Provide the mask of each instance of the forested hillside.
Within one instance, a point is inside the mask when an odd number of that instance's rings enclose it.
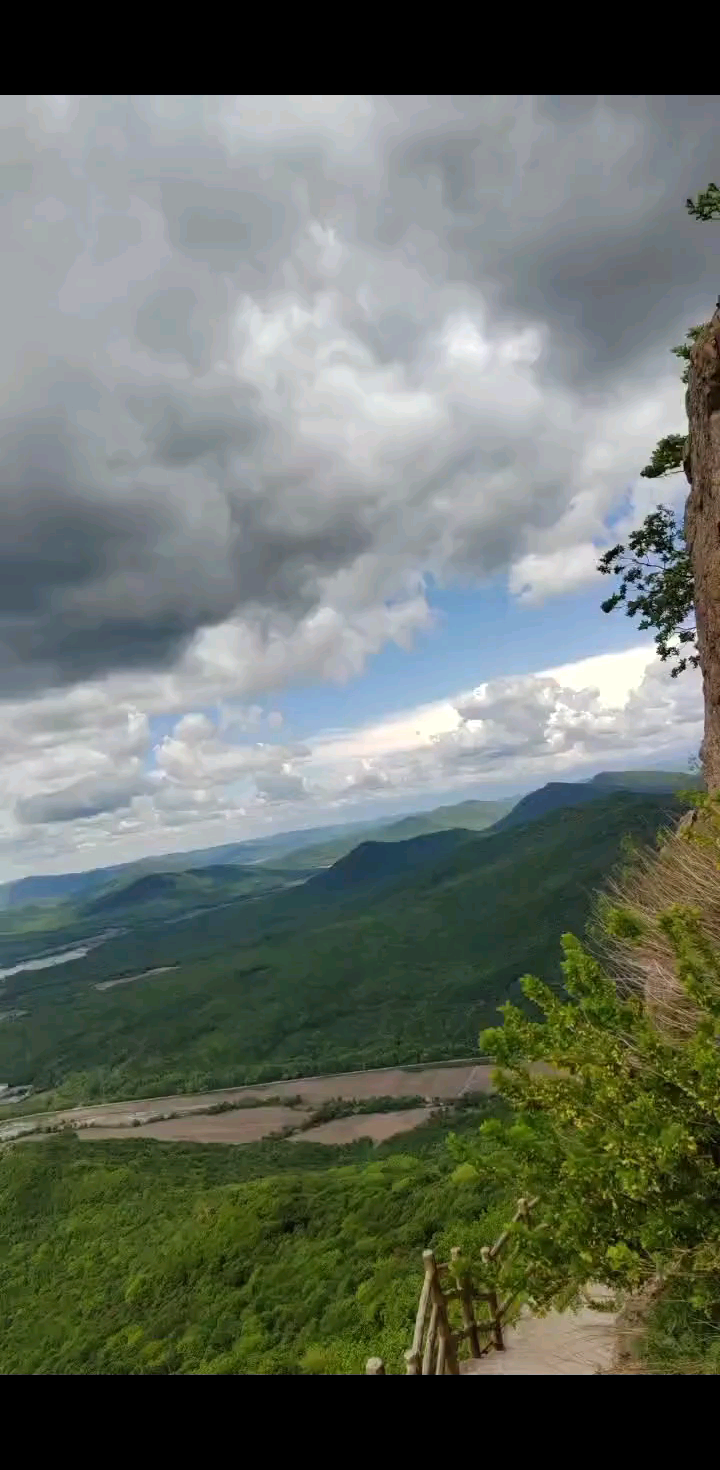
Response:
[[[62,1101],[188,1091],[240,1082],[466,1055],[475,1049],[480,1028],[494,1021],[499,1003],[518,994],[518,978],[530,968],[558,979],[560,934],[568,928],[581,931],[590,911],[593,891],[620,857],[624,835],[650,840],[675,810],[673,798],[615,793],[579,807],[561,809],[527,825],[451,841],[449,854],[409,868],[402,845],[387,845],[384,881],[368,891],[367,874],[345,860],[344,881],[334,887],[330,873],[319,890],[310,885],[192,917],[185,922],[131,929],[74,963],[5,978],[4,1006],[26,1013],[0,1027],[0,1077],[39,1088],[60,1088]],[[175,968],[99,992],[96,984],[167,965]]]
[[[512,809],[517,799],[502,800],[471,800],[444,806],[368,826],[362,833],[341,831],[323,840],[282,854],[280,863],[285,870],[305,868],[311,866],[324,867],[332,865],[363,842],[390,844],[448,831],[464,830],[474,832],[489,829]]]
[[[391,1371],[400,1372],[416,1295],[422,1248],[485,1240],[492,1224],[485,1214],[503,1195],[461,1169],[457,1178],[445,1142],[447,1128],[474,1129],[490,1107],[485,1103],[377,1149],[366,1143],[344,1148],[273,1142],[239,1148],[125,1141],[84,1143],[74,1136],[18,1145],[4,1154],[0,1176],[0,1266],[3,1282],[3,1330],[0,1336],[0,1372],[4,1375],[105,1375],[358,1373],[369,1353],[382,1350]]]

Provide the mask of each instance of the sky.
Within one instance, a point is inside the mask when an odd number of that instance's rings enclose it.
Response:
[[[422,95],[0,97],[0,279],[4,296],[0,376],[0,879],[91,867],[302,827],[372,818],[466,797],[503,795],[613,767],[685,765],[701,743],[700,679],[691,672],[674,681],[655,657],[651,635],[599,607],[609,590],[596,561],[662,499],[681,508],[683,476],[659,485],[638,475],[660,435],[684,429],[682,384],[670,347],[710,314],[720,283],[717,230],[689,219],[683,202],[718,176],[719,96],[500,96]]]

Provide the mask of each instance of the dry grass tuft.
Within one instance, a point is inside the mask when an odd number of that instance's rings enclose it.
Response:
[[[602,928],[602,903],[594,933],[609,968],[621,986],[643,996],[657,1023],[669,1034],[684,1035],[694,1028],[697,1012],[678,979],[675,958],[670,942],[658,925],[658,918],[675,904],[700,911],[703,930],[708,939],[720,949],[720,867],[715,834],[702,841],[704,823],[701,816],[691,821],[685,816],[675,830],[664,834],[658,847],[635,852],[626,869],[608,885],[605,901],[637,916],[644,930],[639,940],[614,937]]]

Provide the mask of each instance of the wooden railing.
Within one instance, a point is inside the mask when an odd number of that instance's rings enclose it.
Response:
[[[467,1340],[471,1357],[476,1358],[491,1350],[503,1351],[505,1346],[503,1327],[510,1309],[518,1295],[514,1293],[501,1303],[496,1288],[476,1289],[468,1272],[462,1268],[460,1248],[456,1247],[451,1252],[451,1262],[438,1264],[432,1250],[423,1251],[424,1278],[416,1319],[412,1347],[405,1353],[406,1375],[421,1376],[460,1375],[458,1348]],[[521,1198],[511,1224],[503,1231],[493,1245],[482,1249],[481,1258],[485,1267],[496,1259],[511,1237],[513,1226],[519,1223],[531,1226],[531,1212],[539,1200]],[[384,1360],[376,1356],[367,1360],[366,1375],[385,1376]],[[462,1318],[462,1326],[452,1325],[449,1305],[458,1301]],[[486,1305],[489,1313],[479,1321],[475,1315],[478,1302]]]

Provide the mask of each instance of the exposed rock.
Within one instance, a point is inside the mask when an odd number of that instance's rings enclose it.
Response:
[[[689,452],[685,459],[685,469],[691,484],[685,515],[685,532],[693,569],[698,649],[703,676],[705,714],[704,769],[708,792],[720,790],[720,309],[716,309],[712,319],[698,337],[691,351],[686,403],[689,423]]]
[[[696,825],[699,815],[698,809],[692,809],[683,815],[676,829],[678,833],[684,833]]]

